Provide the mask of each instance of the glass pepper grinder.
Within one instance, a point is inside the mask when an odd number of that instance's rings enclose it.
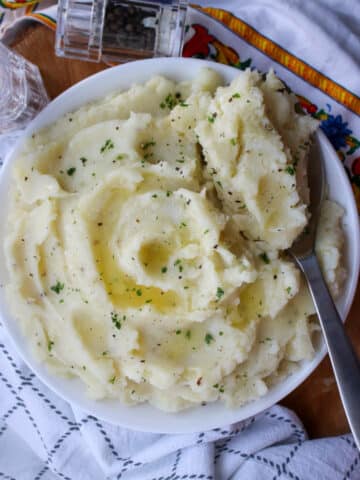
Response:
[[[157,1],[149,0],[134,1],[114,0],[59,0],[55,50],[58,56],[80,59],[97,62],[101,60],[110,63],[117,63],[144,58],[177,56],[181,55],[184,38],[185,22],[189,0],[161,0]]]

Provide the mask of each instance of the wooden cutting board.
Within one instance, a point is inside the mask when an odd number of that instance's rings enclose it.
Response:
[[[296,412],[303,422],[310,436],[316,438],[341,434],[349,432],[349,428],[344,413],[328,357],[327,357],[310,377],[281,403]],[[50,99],[55,97],[72,85],[89,76],[106,68],[106,65],[58,58],[54,54],[54,32],[41,25],[31,25],[19,35],[12,46],[17,51],[40,68]],[[360,355],[360,289],[358,285],[356,297],[346,324],[346,329],[359,355]]]

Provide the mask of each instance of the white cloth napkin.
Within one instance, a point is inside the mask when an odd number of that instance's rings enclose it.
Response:
[[[183,435],[164,435],[135,432],[110,425],[69,405],[44,386],[16,355],[4,331],[0,328],[0,437],[0,479],[11,480],[51,480],[61,478],[67,480],[178,480],[182,479],[207,480],[281,480],[285,479],[300,480],[358,480],[360,476],[360,455],[350,435],[320,440],[308,440],[307,435],[298,417],[288,409],[276,406],[247,421],[202,433]]]
[[[22,362],[14,351],[10,340],[0,323],[0,480],[48,480],[52,479],[85,480],[119,479],[126,480],[226,480],[284,480],[360,480],[360,455],[350,435],[310,441],[297,415],[282,407],[276,406],[249,420],[220,429],[189,435],[163,435],[134,432],[107,424],[71,406],[47,389]],[[208,0],[200,3],[229,9],[254,27],[355,93],[360,93],[360,2],[353,0],[251,0],[214,1]],[[12,136],[0,138],[0,162],[11,149]],[[359,120],[352,118],[353,126]]]

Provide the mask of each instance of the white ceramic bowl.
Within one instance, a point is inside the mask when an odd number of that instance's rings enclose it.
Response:
[[[70,380],[54,376],[47,371],[46,367],[35,361],[17,323],[12,318],[8,311],[3,290],[0,288],[0,311],[2,320],[18,352],[27,364],[48,387],[69,402],[103,420],[135,430],[164,433],[185,433],[211,429],[243,420],[262,411],[279,401],[292,391],[313,372],[325,355],[326,349],[322,342],[312,361],[304,362],[298,371],[273,388],[263,397],[244,406],[231,410],[227,409],[219,402],[173,414],[165,413],[146,404],[133,407],[122,406],[118,401],[93,401],[85,396],[85,390],[80,380],[74,379]],[[221,73],[225,81],[229,82],[238,74],[238,70],[219,64],[200,60],[175,58],[147,60],[130,63],[106,70],[86,79],[72,87],[50,103],[28,127],[1,172],[0,183],[0,240],[3,235],[3,228],[6,216],[6,204],[12,163],[22,145],[24,138],[55,121],[61,116],[111,92],[129,88],[132,84],[144,82],[159,73],[177,81],[188,80],[196,76],[201,68],[208,66]],[[317,136],[319,152],[325,163],[330,196],[344,207],[346,213],[343,221],[347,242],[345,261],[348,274],[343,294],[336,304],[343,319],[347,316],[356,290],[359,268],[360,246],[358,215],[351,188],[343,167],[332,147],[321,131]],[[6,282],[3,253],[1,250],[0,255],[0,285]]]

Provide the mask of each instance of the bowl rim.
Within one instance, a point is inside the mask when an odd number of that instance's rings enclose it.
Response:
[[[78,398],[78,392],[68,385],[72,380],[63,380],[47,371],[44,365],[38,363],[27,348],[25,339],[16,322],[11,322],[11,316],[6,313],[5,300],[0,298],[0,317],[10,340],[16,351],[25,363],[48,388],[71,405],[112,424],[139,431],[157,433],[190,433],[217,428],[244,420],[263,411],[281,400],[301,384],[315,369],[327,354],[324,342],[312,360],[304,363],[299,370],[279,383],[275,388],[271,387],[266,395],[233,410],[226,409],[223,404],[218,408],[214,408],[219,402],[207,405],[205,409],[200,406],[191,408],[192,411],[207,412],[199,414],[206,419],[200,423],[193,417],[186,414],[189,410],[173,414],[163,412],[148,404],[145,409],[151,418],[151,412],[157,412],[156,418],[163,417],[163,424],[159,425],[147,420],[134,421],[134,414],[128,417],[125,412],[120,421],[102,408],[95,408],[99,403]],[[120,83],[116,78],[118,74],[125,83],[124,76],[141,77],[138,83],[142,83],[156,74],[176,79],[177,72],[191,80],[194,71],[208,66],[228,78],[234,78],[238,69],[217,63],[196,59],[174,58],[155,58],[128,63],[99,72],[83,80],[69,88],[47,105],[43,111],[30,123],[7,158],[0,172],[0,193],[5,188],[10,176],[13,161],[29,136],[64,115],[73,111],[86,104],[102,98],[108,93],[125,90],[135,82],[127,82],[127,87],[114,86]],[[335,151],[322,131],[317,134],[319,143],[331,154],[339,180],[347,191],[345,196],[350,204],[350,210],[345,211],[353,223],[352,228],[353,241],[348,239],[349,244],[360,244],[360,228],[356,205],[349,181],[344,169]],[[344,307],[341,315],[343,320],[347,317],[356,292],[360,265],[360,249],[355,250],[355,256],[352,260],[353,276],[348,280],[349,286]],[[118,403],[118,409],[126,411],[143,411],[137,406],[127,406]],[[96,84],[100,81],[103,86],[100,93],[92,96],[90,100],[88,91],[96,89]],[[72,108],[64,108],[71,98],[75,99]]]

